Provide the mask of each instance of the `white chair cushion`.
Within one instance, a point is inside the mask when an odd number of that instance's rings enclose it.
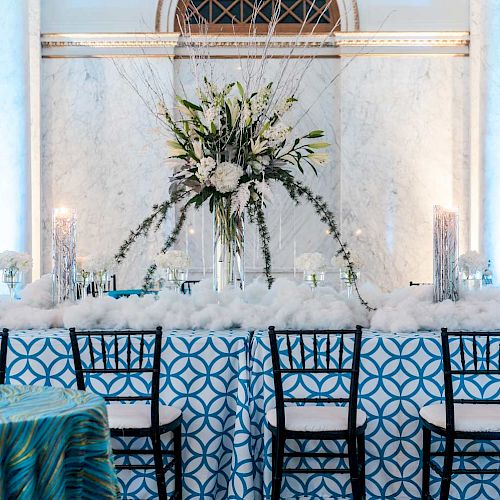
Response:
[[[107,409],[110,429],[139,428],[147,428],[151,427],[151,408],[150,404],[138,403],[131,404],[111,403],[107,405]],[[175,407],[160,405],[159,410],[159,420],[161,426],[172,422],[182,415],[182,411]]]
[[[465,432],[500,432],[500,404],[464,404],[454,404],[455,426],[455,430]],[[446,425],[446,412],[444,404],[431,404],[420,409],[420,416],[429,423],[437,427],[445,429]]]
[[[285,425],[287,430],[292,431],[318,432],[329,431],[341,431],[348,430],[348,407],[332,406],[289,406],[285,408]],[[266,413],[266,419],[272,427],[277,427],[277,422],[276,409],[274,408]],[[365,412],[361,410],[357,410],[357,427],[364,425],[366,421],[366,416]]]

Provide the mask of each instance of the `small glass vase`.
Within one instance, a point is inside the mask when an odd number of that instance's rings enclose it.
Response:
[[[98,297],[103,297],[105,289],[108,283],[109,279],[109,274],[107,270],[102,270],[94,272],[93,273],[93,281],[96,287],[98,295]]]
[[[166,277],[165,284],[166,288],[173,290],[180,291],[182,285],[187,279],[187,274],[188,274],[187,270],[171,269],[166,269]]]
[[[316,288],[324,282],[325,278],[325,272],[321,271],[312,272],[308,271],[304,271],[303,277],[304,281],[304,282],[308,283],[311,288],[314,289]]]
[[[479,273],[468,275],[464,272],[462,275],[462,289],[470,291],[478,290],[482,288],[482,277],[481,273]]]
[[[77,297],[81,302],[87,298],[87,288],[91,281],[91,273],[83,270],[77,273],[77,283],[78,297]]]
[[[352,296],[355,283],[359,280],[360,276],[360,272],[353,271],[350,269],[344,268],[339,270],[341,289],[345,289],[347,293],[347,297],[349,300]]]
[[[3,269],[2,276],[2,280],[7,286],[9,290],[10,301],[13,302],[15,299],[15,291],[17,286],[21,281],[21,277],[22,273],[17,267],[11,266]]]
[[[224,198],[214,205],[213,233],[213,247],[214,251],[213,270],[213,290],[220,293],[227,288],[239,288],[243,290],[245,286],[244,251],[244,216],[236,213],[231,213],[231,207],[230,198]]]

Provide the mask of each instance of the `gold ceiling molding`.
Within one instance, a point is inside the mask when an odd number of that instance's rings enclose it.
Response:
[[[380,54],[430,53],[457,54],[469,54],[469,32],[339,32],[328,36],[320,35],[305,35],[298,38],[293,35],[277,35],[269,42],[265,36],[258,37],[219,35],[213,36],[193,36],[188,39],[177,33],[90,33],[64,34],[52,33],[42,35],[41,40],[43,57],[54,55],[82,56],[97,55],[117,56],[126,51],[132,55],[162,55],[166,54],[184,56],[192,46],[205,46],[212,49],[212,54],[220,57],[237,55],[239,50],[246,47],[257,51],[264,48],[276,56],[289,54],[294,46],[301,56],[335,55],[344,56],[355,53]]]

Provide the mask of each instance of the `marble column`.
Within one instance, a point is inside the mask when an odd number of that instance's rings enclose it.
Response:
[[[7,249],[32,253],[32,209],[39,214],[39,207],[32,206],[32,193],[31,179],[35,173],[33,189],[36,192],[39,181],[36,177],[37,170],[32,171],[32,167],[39,163],[39,143],[35,140],[39,133],[39,117],[31,111],[39,106],[39,77],[31,85],[31,77],[35,72],[40,56],[39,21],[39,0],[2,0],[0,5],[0,180],[0,251]],[[35,276],[37,273],[36,265],[39,259],[35,254]],[[37,55],[35,60],[30,56]]]
[[[487,258],[491,259],[497,276],[500,271],[500,68],[500,2],[496,0],[470,0],[471,16],[471,42],[470,53],[471,75],[471,242],[471,249],[478,249],[483,251]]]
[[[0,250],[6,249],[24,251],[28,250],[29,240],[28,213],[29,147],[29,72],[28,59],[29,47],[28,24],[28,0],[3,0],[0,4],[0,158]]]

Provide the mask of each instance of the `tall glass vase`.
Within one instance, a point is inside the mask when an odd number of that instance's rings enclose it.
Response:
[[[230,198],[225,198],[214,205],[213,239],[214,251],[213,274],[213,290],[219,293],[229,287],[238,287],[244,290],[245,282],[244,257],[244,216],[231,212]]]
[[[66,301],[75,301],[77,296],[76,242],[76,210],[63,208],[56,208],[53,212],[52,237],[53,270],[52,279],[52,284],[53,302],[55,305]]]

